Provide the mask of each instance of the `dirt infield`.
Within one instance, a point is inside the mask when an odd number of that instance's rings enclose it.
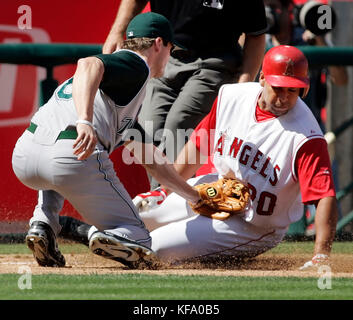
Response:
[[[206,266],[198,263],[175,266],[162,266],[157,270],[130,270],[121,264],[117,262],[105,259],[90,253],[78,254],[74,253],[65,255],[67,263],[65,268],[47,268],[38,266],[34,260],[32,254],[14,254],[0,255],[0,273],[19,273],[22,265],[29,266],[32,274],[38,275],[43,274],[94,275],[131,273],[140,274],[163,275],[201,275],[224,276],[259,276],[269,277],[273,276],[292,277],[319,277],[318,269],[307,271],[300,271],[297,269],[312,257],[307,254],[298,254],[294,256],[286,254],[266,254],[257,257],[251,260],[235,263],[228,263],[222,267],[209,265]],[[331,258],[332,262],[331,269],[332,273],[332,277],[338,277],[353,278],[353,256],[346,254],[333,254]]]

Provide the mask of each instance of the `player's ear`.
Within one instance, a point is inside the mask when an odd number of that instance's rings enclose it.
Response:
[[[262,87],[264,87],[265,83],[265,79],[264,74],[261,70],[259,78],[259,82]]]
[[[163,45],[163,39],[161,37],[157,37],[155,40],[155,46],[154,46],[156,51],[159,52],[161,49]]]

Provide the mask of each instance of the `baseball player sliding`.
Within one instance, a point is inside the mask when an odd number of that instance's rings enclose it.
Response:
[[[124,136],[132,126],[139,130],[143,140],[144,132],[135,122],[145,95],[145,89],[148,79],[162,75],[174,44],[174,36],[168,20],[157,13],[144,13],[136,16],[130,23],[126,31],[127,38],[122,49],[110,54],[101,54],[79,60],[74,76],[59,86],[49,101],[35,113],[28,128],[18,140],[14,149],[12,161],[14,171],[19,180],[28,187],[39,191],[38,202],[35,208],[26,239],[27,244],[40,266],[65,266],[65,259],[57,247],[56,236],[60,232],[59,215],[65,198],[77,209],[87,222],[95,226],[91,231],[89,237],[89,247],[96,254],[119,261],[131,267],[137,267],[140,262],[150,261],[153,257],[149,232],[142,221],[129,195],[115,174],[109,155],[116,147],[124,143]],[[193,203],[199,202],[199,193],[187,184],[165,160],[144,166],[161,182]],[[145,140],[139,141],[126,141],[126,147],[133,152],[140,150],[135,156],[143,163],[145,157],[152,158],[148,153],[153,153],[155,158],[159,159],[165,157],[155,148],[137,147]]]
[[[337,212],[335,192],[326,141],[313,115],[301,98],[309,91],[308,66],[307,60],[301,51],[292,46],[278,46],[269,50],[264,57],[259,83],[227,84],[222,87],[211,111],[198,126],[180,154],[175,164],[176,171],[191,185],[216,181],[222,177],[238,179],[249,187],[250,201],[247,208],[240,213],[231,215],[226,219],[197,214],[185,200],[173,192],[162,202],[167,191],[140,194],[134,200],[147,227],[151,231],[152,249],[163,261],[175,261],[193,258],[217,258],[221,256],[252,257],[262,253],[278,245],[283,238],[290,224],[300,219],[303,213],[303,203],[316,204],[316,237],[313,258],[304,265],[303,269],[327,261],[330,253],[337,220]],[[212,156],[217,173],[191,178],[208,156]],[[210,189],[213,194],[217,188],[211,185]]]

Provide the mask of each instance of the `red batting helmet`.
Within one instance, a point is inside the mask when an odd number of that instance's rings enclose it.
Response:
[[[300,50],[295,47],[286,45],[280,45],[272,48],[265,54],[263,61],[262,69],[265,79],[271,86],[278,87],[295,87],[304,89],[303,97],[305,97],[309,89],[310,82],[308,76],[308,62],[304,54]]]

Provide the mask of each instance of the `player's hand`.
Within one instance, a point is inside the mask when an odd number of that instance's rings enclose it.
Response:
[[[329,256],[325,254],[316,254],[312,259],[306,262],[303,266],[298,269],[301,270],[309,270],[315,268],[316,268],[322,265],[329,264]]]
[[[109,34],[103,46],[102,51],[103,54],[110,54],[119,49],[122,47],[124,41],[124,37],[121,35],[116,33],[113,33]]]
[[[78,136],[73,145],[74,153],[74,154],[78,156],[77,159],[80,160],[84,160],[90,156],[93,152],[97,143],[97,137],[94,128],[89,125],[80,123],[79,122],[76,126]]]
[[[144,193],[139,194],[132,200],[134,204],[139,212],[147,211],[153,208],[155,208],[161,205],[166,198],[167,197],[167,193],[165,189],[159,187],[151,191]]]

